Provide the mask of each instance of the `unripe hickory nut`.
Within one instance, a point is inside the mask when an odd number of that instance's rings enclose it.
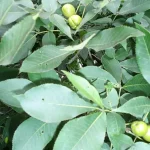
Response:
[[[71,16],[68,20],[69,24],[72,29],[77,29],[77,28],[80,24],[82,20],[82,18],[78,15],[75,15]]]
[[[141,137],[145,135],[147,133],[148,129],[148,127],[146,123],[142,121],[134,121],[131,125],[132,132],[137,136]]]
[[[148,130],[144,136],[142,137],[148,142],[150,142],[150,125],[148,125]]]
[[[74,6],[70,4],[65,4],[62,8],[63,15],[67,18],[71,17],[71,16],[76,14]]]

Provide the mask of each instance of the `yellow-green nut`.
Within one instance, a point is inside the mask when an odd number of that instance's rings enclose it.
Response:
[[[5,142],[7,145],[8,141],[8,137],[5,138]]]
[[[82,18],[78,15],[75,15],[71,16],[68,20],[68,22],[71,28],[73,29],[77,29],[77,28],[80,24],[82,20]]]
[[[67,18],[71,17],[71,16],[76,14],[74,6],[70,4],[65,4],[62,8],[63,15]]]

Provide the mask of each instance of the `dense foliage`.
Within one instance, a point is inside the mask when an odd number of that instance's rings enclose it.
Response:
[[[0,150],[104,150],[150,150],[150,143],[150,86],[150,0],[0,0]]]

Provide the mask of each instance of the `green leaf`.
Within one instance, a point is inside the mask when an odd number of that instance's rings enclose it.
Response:
[[[67,76],[67,77],[69,80],[82,95],[86,98],[90,100],[91,100],[97,104],[101,107],[103,107],[102,99],[100,97],[98,92],[95,88],[95,87],[90,84],[85,78],[69,73],[65,71],[62,72]]]
[[[80,98],[79,97],[78,95],[66,87],[60,85],[54,84],[43,84],[43,85],[33,88],[30,90],[29,90],[24,94],[16,97],[20,102],[23,109],[23,110],[31,116],[37,119],[48,123],[55,122],[59,122],[65,120],[71,119],[83,113],[97,109],[96,107]]]
[[[39,49],[31,54],[29,57],[24,60],[22,65],[20,69],[20,72],[37,73],[47,72],[59,66],[65,58],[74,52],[75,51],[67,51],[59,50],[63,48],[59,46],[50,45],[46,45],[48,46],[44,46]]]
[[[116,1],[111,1],[106,5],[108,6],[106,6],[108,10],[112,12],[114,14],[116,14],[120,6],[121,2],[121,0],[114,0]]]
[[[71,29],[70,28],[67,24],[64,17],[61,16],[57,14],[54,14],[49,17],[51,18],[49,18],[52,23],[56,26],[65,34],[71,39],[73,40],[71,33]]]
[[[115,113],[108,113],[107,116],[107,126],[108,124],[107,128],[107,132],[109,137],[116,135],[123,134],[125,133],[126,125],[125,126],[125,121],[119,114]]]
[[[113,83],[113,84],[117,84],[117,82],[113,76],[108,72],[107,71],[95,66],[88,66],[86,67],[85,67],[79,70],[79,74],[80,74],[86,78],[86,79],[90,81],[90,84],[92,81],[92,85],[94,85],[99,92],[103,92],[105,89],[105,84],[109,81]]]
[[[14,97],[17,95],[25,93],[26,91],[34,86],[34,84],[32,84],[32,82],[26,79],[10,79],[8,80],[7,80],[0,82],[0,100],[4,103],[8,105],[14,107],[18,107],[18,108],[22,107],[20,105],[20,102]]]
[[[60,4],[69,3],[73,2],[75,0],[58,0],[58,1]]]
[[[132,78],[134,77],[130,74],[129,73],[128,71],[122,68],[122,81],[124,84],[129,80]]]
[[[115,58],[115,48],[109,48],[105,50],[105,54],[110,58]]]
[[[6,16],[11,8],[13,4],[13,0],[6,0],[8,1],[4,0],[1,0],[0,3],[0,27],[3,22]]]
[[[115,79],[119,82],[121,81],[122,74],[121,71],[121,67],[119,61],[115,59],[112,59],[108,57],[105,55],[104,55],[101,60],[103,65],[106,70],[112,74]]]
[[[78,32],[81,27],[93,18],[94,18],[94,16],[100,11],[98,10],[95,9],[88,11],[85,15],[77,29],[76,32]]]
[[[133,145],[134,143],[131,137],[124,134],[118,134],[120,135],[115,135],[110,138],[113,146],[115,150],[125,150]]]
[[[48,12],[50,12],[50,14],[52,14],[57,10],[59,5],[58,4],[57,0],[50,0],[52,1],[46,0],[42,0],[42,5],[44,10]]]
[[[22,53],[24,53],[21,48],[28,37],[30,33],[34,27],[35,25],[35,20],[31,17],[33,16],[27,16],[26,18],[19,23],[15,25],[10,29],[6,32],[1,40],[0,47],[0,65],[6,65],[16,63],[18,60],[18,56],[22,55]]]
[[[103,17],[105,18],[101,18],[93,21],[90,21],[95,24],[105,24],[113,22],[112,21],[112,19],[108,17]]]
[[[60,80],[59,76],[55,70],[52,70],[47,72],[41,73],[29,73],[28,76],[30,80],[38,84],[49,83],[59,83],[60,81]]]
[[[95,35],[96,34],[92,34],[89,38],[85,39],[82,43],[79,44],[74,46],[68,46],[64,48],[60,49],[66,51],[71,51],[82,50],[87,44]]]
[[[140,72],[139,68],[137,64],[136,59],[134,56],[133,58],[127,59],[123,61],[120,63],[122,67],[133,72],[138,73]]]
[[[110,146],[106,143],[102,143],[104,144],[102,145],[101,150],[110,150]]]
[[[149,43],[150,37],[150,32],[141,26],[137,24],[136,25],[136,26],[138,29],[144,33],[145,33],[145,36],[143,37],[138,37],[136,40],[136,57],[139,68],[143,76],[148,83],[150,83],[150,68],[149,70],[150,62],[150,41]]]
[[[140,149],[145,150],[149,150],[150,148],[150,144],[148,144],[144,142],[137,142],[128,150],[142,150]]]
[[[17,20],[22,17],[28,13],[26,10],[19,6],[15,5],[13,5],[7,14],[4,20],[3,21],[3,25],[6,25],[11,23]]]
[[[119,97],[117,92],[114,88],[108,93],[107,97],[102,100],[105,107],[109,109],[116,108],[119,102]]]
[[[42,44],[45,45],[56,45],[56,37],[54,33],[50,32],[49,32],[45,34],[42,39]]]
[[[129,93],[127,93],[123,94],[120,98],[120,105],[122,105],[131,99],[137,96],[134,95]]]
[[[129,92],[133,93],[137,94],[135,93],[142,94],[143,94],[147,96],[150,96],[150,89],[149,91],[150,87],[150,84],[145,80],[141,74],[135,76],[124,85],[123,88],[124,89]]]
[[[102,145],[104,141],[106,129],[106,114],[104,113],[95,113],[87,116],[82,117],[68,122],[63,128],[60,133],[56,141],[54,146],[54,150],[82,150],[80,149],[89,150],[100,150]]]
[[[81,2],[80,3],[84,5],[85,6],[86,6],[93,2],[93,0],[81,0],[83,1],[77,0]]]
[[[127,0],[124,4],[120,11],[119,10],[119,14],[124,15],[125,14],[134,13],[143,12],[149,9],[150,9],[149,4],[150,6],[150,1],[148,0]]]
[[[17,4],[22,5],[29,8],[34,9],[34,5],[32,1],[33,0],[18,0],[14,2]]]
[[[87,46],[89,48],[91,48],[95,50],[96,51],[104,50],[115,46],[125,40],[131,37],[136,37],[143,36],[144,34],[138,30],[130,27],[122,26],[121,27],[117,27],[108,29],[101,31],[91,40],[90,41]]]
[[[100,2],[95,1],[93,4],[94,6],[95,4],[97,9],[93,9],[88,11],[85,15],[80,24],[78,27],[76,32],[78,32],[81,27],[96,16],[98,12],[99,13],[102,9],[103,8],[109,3],[109,0],[104,0]],[[90,1],[91,3],[91,0]]]
[[[15,132],[13,139],[13,145],[12,150],[40,150],[44,149],[44,148],[52,139],[58,126],[58,123],[48,124],[49,123],[42,122],[33,118],[30,118],[28,119],[19,125],[19,126]]]
[[[130,100],[120,107],[114,110],[116,112],[118,112],[130,114],[136,117],[140,117],[146,113],[150,111],[150,99],[146,97],[140,96],[141,97],[137,97]]]
[[[28,56],[28,55],[31,51],[35,44],[37,39],[36,39],[35,35],[31,34],[30,34],[22,46],[20,50],[20,54],[19,52],[16,56],[16,60],[14,61],[18,62],[18,61],[23,59]]]

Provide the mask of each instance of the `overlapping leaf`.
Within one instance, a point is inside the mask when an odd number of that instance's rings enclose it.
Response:
[[[82,95],[88,99],[91,100],[97,104],[101,107],[103,107],[102,99],[100,97],[98,92],[95,88],[95,87],[90,84],[87,80],[82,77],[69,73],[65,71],[63,71],[69,80]]]
[[[117,84],[117,82],[113,76],[108,72],[107,71],[95,66],[88,66],[86,67],[85,67],[79,70],[79,74],[80,74],[86,78],[88,81],[89,79],[90,84],[91,82],[93,86],[94,85],[99,92],[103,92],[105,89],[105,85],[108,81],[114,83],[112,84]]]
[[[67,24],[65,20],[66,19],[61,16],[57,14],[54,14],[50,16],[50,21],[56,26],[65,34],[70,38],[73,39],[71,34],[71,30],[69,26]]]
[[[13,0],[6,0],[8,1],[4,0],[1,0],[0,3],[0,27],[1,25],[3,22],[3,21],[5,18],[7,14],[11,8],[13,4]]]
[[[96,113],[76,119],[73,120],[67,123],[61,131],[56,141],[54,148],[54,150],[77,150],[81,149],[92,150],[100,150],[102,145],[104,141],[106,129],[106,114],[104,113]]]
[[[34,86],[34,84],[32,84],[32,82],[26,79],[19,79],[15,78],[17,79],[11,79],[0,82],[0,100],[4,103],[8,105],[14,107],[18,107],[18,108],[22,107],[20,105],[20,102],[14,97],[17,95],[25,93],[26,91]]]
[[[37,119],[48,123],[55,122],[59,122],[65,120],[71,119],[83,113],[97,109],[96,107],[80,98],[79,97],[78,95],[66,87],[62,86],[63,85],[51,84],[43,84],[43,85],[33,88],[32,89],[27,91],[25,94],[17,96],[15,97],[20,101],[21,107],[22,105],[23,110],[31,116]]]
[[[150,89],[149,91],[150,87],[150,84],[145,80],[141,74],[135,76],[124,85],[123,88],[124,89],[129,92],[133,93],[137,94],[135,93],[142,94],[143,94],[147,96],[150,96]]]
[[[118,108],[114,110],[116,112],[127,113],[132,115],[136,117],[143,117],[141,116],[150,111],[150,99],[146,97],[140,96],[135,98],[134,98],[130,100]]]
[[[150,9],[149,4],[150,6],[150,1],[148,0],[129,0],[125,1],[125,2],[123,6],[119,12],[119,14],[123,14],[121,15],[132,13],[136,13],[145,11],[149,9]]]
[[[150,83],[150,68],[149,70],[150,62],[150,41],[149,43],[150,37],[150,33],[149,31],[145,29],[141,26],[137,24],[136,23],[136,27],[146,35],[143,37],[138,37],[136,40],[136,57],[139,68],[143,76],[148,83]]]
[[[20,72],[37,73],[46,72],[51,70],[59,66],[65,58],[73,53],[77,50],[79,50],[83,48],[89,41],[94,35],[95,34],[91,35],[91,36],[81,43],[77,45],[73,46],[69,46],[65,47],[63,46],[47,45],[42,47],[33,53],[26,59],[24,61],[20,69]]]
[[[114,46],[131,37],[136,37],[143,36],[144,34],[138,30],[130,27],[122,26],[121,27],[117,27],[108,29],[101,31],[91,40],[90,41],[87,46],[89,48],[91,48],[95,50],[96,51],[104,50]]]
[[[13,145],[12,150],[40,150],[44,148],[52,139],[54,135],[58,125],[58,123],[48,123],[42,122],[33,118],[29,118],[21,124],[19,126],[15,132],[13,139]]]
[[[16,63],[18,60],[18,56],[22,55],[22,53],[24,53],[21,48],[28,37],[30,33],[34,27],[35,25],[35,21],[32,16],[28,16],[19,23],[15,25],[10,29],[6,32],[1,40],[0,47],[0,65],[6,65]]]

